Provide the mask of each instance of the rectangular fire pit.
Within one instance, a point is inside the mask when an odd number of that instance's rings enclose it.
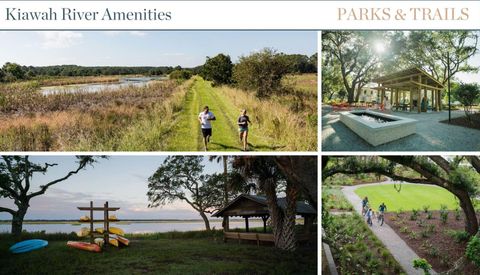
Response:
[[[354,111],[346,111],[340,113],[340,121],[343,123],[354,132],[370,144],[376,146],[390,142],[416,133],[416,120],[401,117],[368,110],[356,110]]]

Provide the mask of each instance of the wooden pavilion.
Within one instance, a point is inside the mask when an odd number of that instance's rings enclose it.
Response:
[[[390,94],[389,100],[393,110],[397,110],[410,111],[415,110],[419,113],[426,110],[430,105],[431,111],[439,111],[442,109],[441,98],[441,92],[444,88],[444,85],[422,69],[415,67],[414,67],[383,76],[371,80],[376,83],[378,86],[374,88],[380,92],[380,98],[382,106],[384,103],[386,93]],[[422,109],[422,101],[424,101],[423,111]],[[425,99],[428,102],[425,104]]]
[[[231,232],[228,228],[224,228],[224,242],[228,239],[246,240],[257,241],[257,246],[261,241],[274,242],[273,234],[267,232],[267,221],[270,216],[268,209],[266,197],[262,196],[242,194],[229,203],[229,204],[222,209],[212,215],[214,217],[241,217],[245,219],[245,233],[241,232]],[[300,216],[304,219],[304,229],[302,234],[297,234],[297,240],[310,240],[313,236],[312,232],[313,224],[317,214],[316,210],[310,205],[304,202],[298,201],[296,205],[296,214]],[[263,222],[263,233],[250,232],[249,223],[249,218],[261,218]],[[277,202],[280,208],[285,209],[286,207],[286,198],[279,198]]]

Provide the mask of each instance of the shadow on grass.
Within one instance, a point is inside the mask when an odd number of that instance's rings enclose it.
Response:
[[[254,145],[250,143],[248,143],[250,150],[247,151],[253,151],[258,150],[267,149],[272,151],[280,149],[287,147],[283,145],[274,146],[266,145]],[[209,144],[213,144],[218,146],[226,150],[232,149],[240,151],[244,150],[243,149],[243,148],[239,146],[233,146],[220,143],[216,142],[212,142]]]

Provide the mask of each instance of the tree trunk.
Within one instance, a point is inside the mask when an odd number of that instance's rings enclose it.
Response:
[[[227,161],[228,156],[223,156],[222,158],[223,162],[224,174],[224,181],[225,179],[224,186],[224,207],[228,204],[229,200],[228,193],[229,190],[228,185],[228,180]],[[224,215],[222,224],[225,232],[229,230],[229,217]]]
[[[11,232],[14,237],[16,240],[20,240],[21,235],[23,228],[23,222],[26,212],[27,209],[25,208],[21,208],[13,215],[12,216],[12,223]]]
[[[352,88],[347,89],[348,101],[348,103],[352,103],[354,102],[355,90],[355,86],[350,87]]]
[[[470,236],[474,236],[478,232],[479,228],[479,226],[474,207],[473,206],[472,202],[467,192],[462,190],[454,193],[459,199],[460,203],[460,205],[466,217],[465,218],[465,231],[469,233]]]
[[[208,218],[207,217],[204,212],[199,212],[203,220],[204,220],[206,231],[211,231],[211,230]]]
[[[276,188],[275,190],[276,184],[272,180],[268,180],[263,184],[264,188],[264,191],[266,195],[268,208],[272,225],[272,229],[273,233],[275,247],[282,248],[282,241],[283,221],[284,217],[283,216],[283,212],[280,208],[277,203]]]
[[[287,182],[286,195],[286,204],[284,223],[282,234],[282,249],[289,251],[294,251],[296,248],[296,236],[295,232],[296,212],[296,205],[298,190],[295,184],[291,183],[292,182]]]

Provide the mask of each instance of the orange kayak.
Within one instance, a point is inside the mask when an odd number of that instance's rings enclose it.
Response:
[[[97,244],[93,244],[85,242],[72,241],[68,241],[67,244],[67,246],[73,247],[79,249],[87,251],[96,252],[101,252],[101,248]]]

